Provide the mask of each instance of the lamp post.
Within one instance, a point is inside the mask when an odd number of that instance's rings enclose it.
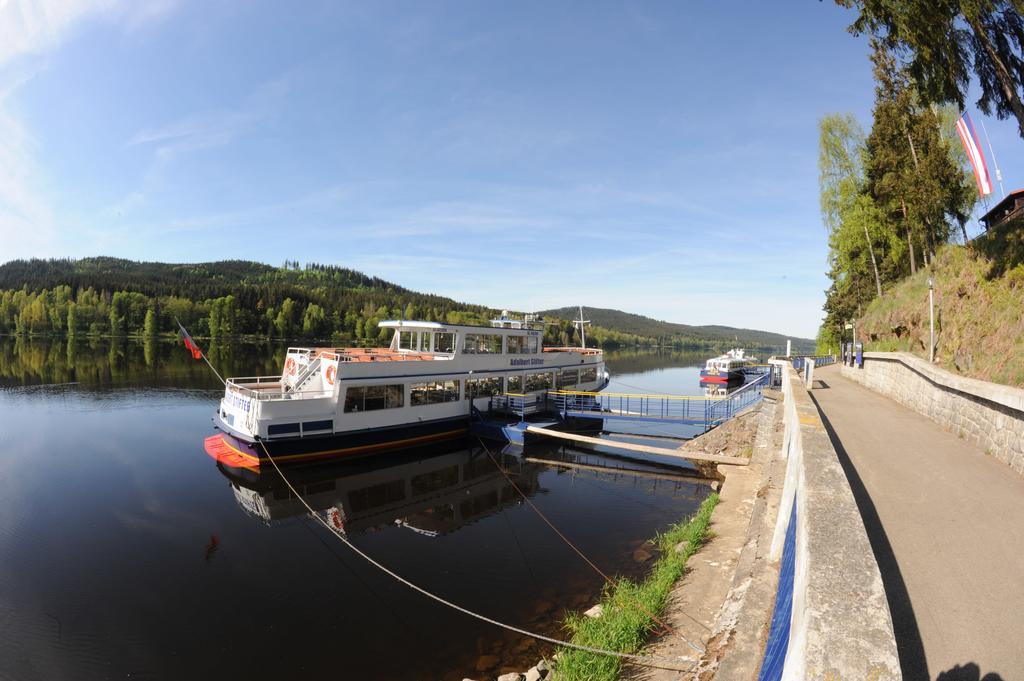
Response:
[[[934,337],[934,280],[930,277],[928,280],[929,302],[930,332],[929,357],[930,364],[934,362],[934,352],[935,348]]]

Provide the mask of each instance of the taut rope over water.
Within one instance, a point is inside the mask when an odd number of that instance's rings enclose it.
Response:
[[[491,461],[502,474],[506,480],[541,519],[585,562],[610,585],[615,585],[614,581],[592,561],[570,540],[561,532],[518,486],[507,473],[495,458],[490,450],[478,435],[478,440]],[[663,628],[662,633],[675,633],[673,628],[643,606],[640,602],[636,602],[638,609]],[[700,654],[704,654],[706,651],[693,643],[681,634],[677,634],[687,645]]]
[[[616,657],[646,667],[694,674],[696,663],[684,668],[672,661],[591,647],[557,639],[527,630],[499,621],[468,609],[443,598],[406,579],[377,561],[350,542],[340,531],[325,520],[314,510],[284,475],[277,463],[271,455],[262,439],[257,439],[261,447],[275,470],[292,493],[315,519],[351,550],[370,564],[409,588],[445,606],[486,623],[529,637],[563,647],[591,653]]]

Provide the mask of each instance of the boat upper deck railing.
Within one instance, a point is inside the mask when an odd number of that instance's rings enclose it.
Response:
[[[234,377],[226,379],[225,384],[228,391],[249,397],[256,400],[264,401],[281,400],[310,399],[328,397],[332,395],[333,389],[323,389],[292,391],[284,391],[279,376],[256,376],[254,377]]]
[[[705,395],[686,395],[664,394],[629,393],[621,393],[604,391],[600,392],[575,390],[568,388],[556,390],[549,390],[548,393],[551,397],[568,396],[586,396],[616,398],[637,399],[649,399],[679,401],[704,401],[710,398]],[[718,397],[712,397],[709,399],[722,399]]]
[[[454,353],[432,352],[401,350],[393,350],[389,348],[347,348],[343,349],[305,348],[289,348],[287,352],[328,360],[342,362],[371,362],[451,360]]]
[[[566,352],[577,353],[585,355],[599,355],[603,354],[603,350],[596,348],[585,348],[565,346],[543,346],[543,352]]]
[[[309,360],[316,358],[341,362],[371,362],[452,360],[456,353],[437,352],[410,350],[395,350],[388,348],[348,348],[342,349],[306,348],[289,348],[287,353],[303,355]],[[603,354],[603,350],[596,348],[584,348],[563,346],[543,347],[543,352],[561,352],[574,353],[590,356],[599,356]],[[521,353],[461,353],[476,356],[492,355],[497,356],[510,355],[520,356]]]

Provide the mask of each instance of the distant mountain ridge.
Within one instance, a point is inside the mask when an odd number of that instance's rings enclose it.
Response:
[[[667,338],[679,336],[704,340],[714,343],[726,341],[741,347],[765,347],[784,348],[787,340],[792,340],[793,352],[813,352],[815,340],[788,336],[772,332],[719,325],[690,325],[663,321],[637,314],[614,309],[584,307],[584,317],[597,326],[646,337],[658,337]],[[564,319],[578,319],[578,307],[562,307],[539,312],[543,316]]]
[[[178,319],[195,334],[209,337],[251,335],[264,337],[329,339],[371,345],[387,342],[388,333],[376,326],[383,319],[419,319],[456,324],[487,324],[499,311],[437,295],[420,293],[351,269],[311,263],[286,262],[282,267],[240,260],[199,263],[140,262],[110,257],[96,257],[80,259],[14,260],[0,265],[0,333],[75,335],[150,335],[176,332]],[[720,349],[737,344],[751,349],[784,348],[786,338],[780,334],[721,326],[692,326],[666,322],[616,310],[585,308],[594,325],[587,332],[589,344],[605,347],[662,346],[697,349]],[[544,341],[553,344],[574,344],[579,340],[572,322],[578,309],[567,307],[542,312],[549,322]],[[794,350],[806,351],[813,342],[794,338]]]

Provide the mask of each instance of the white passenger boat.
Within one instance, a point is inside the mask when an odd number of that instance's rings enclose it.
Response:
[[[707,360],[705,368],[700,371],[700,381],[702,385],[711,384],[731,384],[742,383],[745,377],[745,369],[758,363],[756,357],[746,356],[745,350],[737,348],[729,351],[719,356]]]
[[[269,463],[264,446],[278,462],[308,461],[365,454],[459,437],[467,432],[473,406],[485,411],[492,397],[508,394],[532,397],[557,388],[599,392],[609,383],[601,349],[542,346],[543,325],[529,317],[519,321],[504,314],[488,327],[417,321],[381,321],[379,327],[394,330],[388,349],[289,348],[280,376],[229,378],[214,422],[222,432],[206,441],[206,452],[227,466],[252,469]]]

